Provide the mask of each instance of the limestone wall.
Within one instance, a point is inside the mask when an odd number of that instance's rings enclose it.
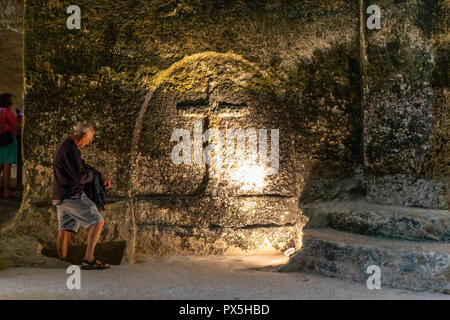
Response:
[[[50,0],[28,0],[25,9],[25,77],[26,81],[24,139],[24,153],[28,178],[20,221],[26,221],[25,213],[31,214],[33,222],[22,228],[23,232],[38,233],[43,242],[52,243],[55,212],[50,206],[51,162],[56,145],[69,133],[76,121],[88,121],[94,125],[97,134],[93,144],[82,151],[89,163],[110,175],[114,187],[109,196],[118,201],[108,207],[107,240],[136,238],[136,220],[141,217],[135,209],[149,204],[137,205],[134,195],[170,194],[174,190],[196,190],[185,185],[191,180],[201,184],[201,175],[182,176],[158,162],[169,143],[152,136],[152,132],[161,128],[153,122],[153,107],[157,116],[180,101],[175,91],[201,101],[211,88],[221,88],[223,97],[231,96],[239,77],[227,84],[227,72],[236,68],[245,76],[258,75],[258,91],[271,99],[261,100],[264,112],[284,115],[279,131],[289,149],[281,164],[291,168],[279,179],[280,195],[289,195],[301,201],[332,199],[343,195],[367,197],[372,202],[442,208],[448,208],[449,147],[448,60],[448,1],[378,1],[382,14],[382,30],[364,29],[366,3],[362,1],[302,0],[247,1],[191,0],[170,1],[98,0],[78,0],[82,15],[81,30],[68,30],[66,8],[73,2]],[[151,161],[136,171],[135,152],[144,149]],[[162,217],[173,208],[159,208]],[[211,181],[214,185],[220,188],[221,181]]]
[[[383,28],[379,30],[366,30],[366,81],[367,89],[365,93],[366,103],[364,110],[364,143],[366,165],[381,174],[394,173],[410,173],[414,175],[422,175],[423,158],[432,148],[433,120],[437,121],[444,120],[441,114],[435,114],[434,106],[443,102],[436,101],[433,90],[448,86],[445,79],[439,79],[438,73],[446,73],[442,55],[449,55],[443,52],[442,44],[436,43],[436,38],[443,35],[439,20],[449,10],[443,1],[399,1],[392,6],[389,0],[377,3],[382,9]]]
[[[277,1],[273,2],[259,1],[146,1],[79,1],[82,17],[82,30],[67,30],[65,9],[68,3],[63,1],[29,1],[26,10],[25,62],[28,87],[26,99],[28,118],[25,124],[25,157],[29,163],[30,197],[49,198],[50,168],[52,152],[61,139],[68,134],[76,121],[85,120],[92,122],[97,130],[96,140],[85,154],[92,164],[109,172],[112,177],[116,195],[125,195],[130,187],[129,154],[137,117],[150,82],[160,73],[185,57],[204,52],[234,53],[260,69],[269,80],[267,89],[275,92],[280,103],[288,108],[289,116],[297,132],[285,130],[282,134],[295,137],[295,145],[300,154],[343,162],[349,167],[361,158],[358,134],[360,123],[358,84],[358,5],[353,1]],[[306,171],[305,163],[299,163],[298,171]],[[179,86],[189,86],[188,80]]]
[[[449,196],[448,188],[435,180],[444,180],[448,182],[450,164],[448,133],[450,133],[448,91],[448,34],[450,5],[448,1],[381,1],[376,3],[382,8],[382,30],[367,30],[365,48],[365,71],[363,111],[365,171],[378,177],[374,180],[365,182],[369,199],[386,203],[424,207],[448,208]]]
[[[0,93],[8,92],[13,95],[14,103],[13,108],[17,108],[23,110],[23,29],[23,0],[0,0],[0,74]]]

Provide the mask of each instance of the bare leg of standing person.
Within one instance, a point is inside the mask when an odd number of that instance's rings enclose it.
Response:
[[[94,253],[95,247],[100,237],[104,223],[103,219],[102,221],[99,222],[89,227],[88,231],[88,235],[87,246],[85,255],[84,260],[91,261],[94,259]]]
[[[99,239],[104,225],[104,221],[102,220],[88,228],[88,235],[87,246],[83,264],[82,263],[82,268],[93,264],[96,268],[101,269],[105,269],[111,266],[107,263],[101,263],[97,260],[96,260],[94,255],[95,247]]]
[[[57,248],[58,258],[63,261],[66,261],[68,252],[68,246],[71,235],[71,231],[61,230],[59,232],[58,230],[57,244]]]

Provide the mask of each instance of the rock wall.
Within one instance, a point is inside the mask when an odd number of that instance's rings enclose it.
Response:
[[[68,1],[28,0],[25,11],[25,36],[26,120],[24,126],[24,154],[28,179],[22,207],[11,232],[36,234],[45,245],[54,244],[56,212],[50,206],[51,160],[56,146],[71,130],[76,121],[89,121],[96,128],[96,139],[82,153],[90,164],[109,174],[114,185],[106,214],[106,234],[103,241],[127,240],[130,248],[155,248],[160,241],[178,243],[181,252],[225,252],[214,248],[251,248],[241,240],[251,236],[245,233],[224,237],[227,232],[248,227],[255,207],[241,205],[235,220],[230,220],[238,199],[219,192],[228,179],[210,168],[209,186],[195,203],[174,205],[178,200],[171,197],[197,190],[203,181],[204,169],[196,168],[191,173],[166,166],[172,146],[160,129],[178,119],[160,116],[185,104],[225,103],[239,105],[238,96],[258,102],[248,104],[254,115],[261,116],[254,124],[270,120],[279,126],[284,155],[280,159],[280,174],[262,196],[290,197],[303,202],[358,195],[380,203],[386,203],[386,194],[407,186],[413,191],[394,195],[397,204],[448,208],[448,118],[448,1],[381,1],[382,30],[360,29],[367,16],[363,1],[255,0],[249,1],[189,0],[171,1],[79,0],[82,15],[81,30],[68,30],[66,25]],[[296,214],[299,221],[288,221],[289,231],[273,231],[273,235],[290,234],[283,248],[276,246],[281,240],[262,229],[256,243],[267,241],[278,250],[297,244],[303,221],[299,212],[289,210],[288,215]],[[255,226],[282,228],[287,226],[269,215]],[[203,230],[196,230],[185,222],[210,221]],[[242,87],[258,92],[258,99],[239,93]],[[289,205],[280,201],[273,210],[281,215]],[[209,120],[213,126],[222,127],[234,122]],[[416,190],[433,190],[417,200]],[[252,89],[240,82],[256,78]],[[73,240],[82,243],[84,233]],[[156,220],[146,219],[151,210]],[[212,206],[207,200],[218,195]],[[225,217],[215,220],[215,213]],[[379,183],[372,187],[374,176]],[[170,198],[155,199],[156,195]]]
[[[365,71],[364,88],[364,142],[364,155],[366,172],[377,177],[370,177],[364,181],[369,200],[392,204],[444,209],[448,208],[449,198],[448,182],[450,157],[448,135],[449,131],[448,74],[448,48],[448,28],[450,4],[446,1],[381,1],[377,3],[382,9],[382,30],[366,30],[364,66]],[[445,184],[435,180],[446,180]]]
[[[0,78],[0,93],[10,92],[13,96],[14,102],[13,108],[17,108],[23,110],[23,29],[23,0],[0,0],[0,68],[2,76]]]
[[[299,132],[308,131],[314,134],[297,134],[296,148],[301,151],[338,160],[358,158],[357,137],[353,134],[361,125],[354,108],[358,108],[358,83],[353,81],[358,73],[358,6],[352,1],[324,1],[319,4],[313,1],[282,1],[270,3],[263,1],[172,1],[151,1],[143,3],[136,1],[79,1],[82,12],[82,30],[66,29],[66,13],[67,1],[29,1],[26,12],[26,77],[30,86],[27,93],[28,114],[33,114],[26,123],[24,131],[33,139],[24,138],[26,157],[30,163],[30,197],[49,198],[49,167],[53,150],[62,138],[69,133],[74,122],[84,120],[92,121],[97,131],[97,138],[85,155],[96,166],[106,169],[112,177],[117,195],[126,195],[130,185],[130,170],[127,170],[136,120],[150,83],[172,65],[185,57],[204,52],[234,53],[255,66],[268,77],[267,90],[273,91],[282,104],[288,108],[290,119]],[[316,84],[322,86],[323,95],[329,101],[314,101],[321,99]],[[45,97],[46,108],[42,108],[41,97]],[[284,132],[285,137],[295,132]],[[303,96],[309,96],[308,101],[304,101]]]

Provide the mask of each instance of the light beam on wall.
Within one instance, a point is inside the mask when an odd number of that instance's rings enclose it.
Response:
[[[245,164],[231,171],[230,175],[232,180],[232,183],[238,187],[240,191],[245,192],[250,192],[261,191],[265,187],[266,183],[265,184],[266,168],[259,165],[251,165]]]

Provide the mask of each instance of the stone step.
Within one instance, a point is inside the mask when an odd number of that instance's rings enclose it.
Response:
[[[191,226],[193,227],[150,225],[137,225],[136,244],[136,251],[154,254],[182,254],[205,255],[267,255],[280,254],[289,248],[300,249],[301,230],[304,223],[297,223],[293,225],[254,226],[238,228],[222,227],[203,227]]]
[[[291,257],[289,262],[280,270],[286,272],[299,271],[305,268],[313,269],[322,274],[327,276],[362,282],[366,282],[373,272],[367,274],[367,268],[372,265],[379,266],[381,273],[381,288],[385,286],[396,288],[420,291],[430,291],[450,294],[450,243],[415,242],[399,240],[388,240],[348,233],[331,229],[304,229],[302,249],[298,251]]]
[[[361,234],[393,239],[400,239],[416,241],[433,241],[450,242],[450,212],[447,210],[441,210],[417,208],[392,206],[373,204],[363,201],[331,201],[327,202],[313,203],[300,206],[304,215],[310,218],[306,228],[330,227],[338,230]]]

